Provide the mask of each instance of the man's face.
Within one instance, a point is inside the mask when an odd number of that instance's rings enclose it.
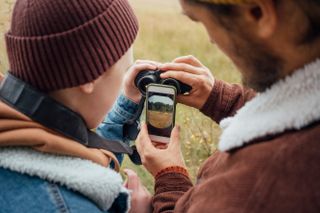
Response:
[[[260,92],[264,91],[268,88],[280,78],[281,66],[281,59],[276,56],[269,48],[256,38],[250,34],[249,30],[241,28],[237,28],[233,26],[229,27],[223,26],[223,24],[209,9],[202,5],[190,3],[185,0],[180,0],[183,12],[193,20],[202,23],[206,29],[211,41],[217,45],[225,54],[231,58],[231,59],[241,72],[243,84]]]

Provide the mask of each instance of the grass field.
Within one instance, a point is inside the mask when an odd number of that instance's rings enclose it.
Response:
[[[181,14],[180,8],[177,0],[129,0],[133,6],[140,22],[140,32],[137,40],[135,44],[135,57],[138,59],[150,59],[162,62],[168,62],[179,56],[192,54],[201,60],[204,64],[210,68],[216,78],[225,80],[229,82],[239,82],[239,76],[233,65],[215,46],[210,43],[205,31],[201,25],[192,22]],[[181,135],[183,153],[190,173],[193,178],[196,176],[199,166],[212,152],[215,148],[220,132],[219,127],[210,120],[204,116],[197,110],[182,105],[178,105],[176,119],[176,123],[180,125],[182,130]],[[9,19],[12,8],[12,0],[0,0],[0,34],[1,38],[0,47],[0,70],[3,72],[8,69],[3,38],[4,32],[9,28]],[[123,168],[131,168],[137,172],[148,189],[152,192],[153,186],[153,179],[142,167],[134,166],[127,158],[123,164]]]
[[[149,121],[151,125],[157,128],[165,128],[170,127],[171,124],[172,126],[172,113],[168,113],[164,112],[154,111],[148,110],[148,115]]]

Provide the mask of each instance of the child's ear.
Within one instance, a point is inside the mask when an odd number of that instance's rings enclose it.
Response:
[[[80,90],[84,93],[87,94],[91,94],[94,90],[94,82],[90,82],[79,86]]]

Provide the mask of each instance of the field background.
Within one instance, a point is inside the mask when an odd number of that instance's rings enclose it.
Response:
[[[153,127],[160,128],[167,128],[171,126],[172,125],[172,121],[173,113],[164,112],[148,110],[148,118],[149,122]]]
[[[204,64],[210,68],[216,78],[225,80],[229,82],[239,82],[239,76],[234,66],[215,46],[210,43],[205,31],[201,25],[190,21],[187,17],[183,16],[177,0],[129,0],[136,12],[140,23],[140,32],[137,40],[135,44],[135,55],[136,59],[149,59],[164,62],[168,62],[179,56],[192,54],[201,60]],[[215,148],[220,132],[219,127],[210,120],[204,116],[197,110],[178,104],[177,109],[176,123],[180,125],[182,130],[181,137],[183,153],[190,173],[194,180],[200,164],[209,156]],[[8,65],[3,35],[9,29],[10,17],[14,1],[12,0],[0,0],[0,71],[4,72],[8,70]],[[130,160],[126,159],[122,168],[131,168],[137,172],[149,190],[153,192],[153,179],[143,168],[131,164]]]

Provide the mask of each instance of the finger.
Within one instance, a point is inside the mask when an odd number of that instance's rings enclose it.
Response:
[[[153,151],[155,148],[153,146],[148,133],[147,126],[144,122],[142,122],[141,127],[141,129],[136,142],[136,145],[138,153],[142,155],[144,154],[145,150],[148,150]]]
[[[177,95],[177,99],[176,97],[177,102],[185,105],[192,106],[193,102],[194,104],[195,99],[196,98],[190,95],[187,96],[183,95],[179,95],[178,97]]]
[[[204,65],[195,57],[191,55],[187,55],[189,56],[185,56],[179,57],[173,60],[174,63],[185,63],[198,67],[203,67]]]
[[[138,72],[144,70],[156,70],[157,68],[157,66],[152,64],[146,63],[142,63],[140,64],[134,64],[131,68],[132,72]]]
[[[0,75],[0,81],[2,81],[5,77],[1,72]]]
[[[128,169],[124,169],[124,172],[127,176],[128,177],[127,182],[127,188],[133,191],[137,190],[139,188],[140,182],[139,178],[136,173],[132,170]]]
[[[169,146],[170,149],[180,147],[180,128],[177,124],[172,131],[171,134]]]
[[[147,64],[145,63],[143,64],[136,64],[132,66],[129,70],[129,71],[128,75],[129,79],[133,79],[131,80],[129,81],[133,82],[135,80],[132,80],[142,71],[147,70],[156,70],[157,68],[157,66],[151,64]]]
[[[161,75],[162,78],[173,78],[178,80],[186,84],[191,86],[192,87],[198,83],[202,79],[199,79],[199,75],[192,74],[184,72],[176,71],[168,71],[162,74]]]
[[[150,197],[152,197],[151,193],[149,191],[146,187],[142,185],[142,188],[145,194],[146,194]]]
[[[124,184],[123,182],[123,187],[128,188],[128,180],[125,180]]]
[[[144,60],[138,59],[140,60],[136,60],[135,63],[137,64],[141,64],[145,63],[150,64],[157,66],[157,67],[161,65],[161,63],[159,62],[154,61],[150,60]]]
[[[201,68],[197,67],[184,63],[166,63],[159,66],[159,68],[160,70],[165,71],[171,70],[174,71],[183,71],[188,73],[197,74],[199,75],[204,73],[204,72]],[[165,74],[166,72],[162,73]]]
[[[133,65],[132,70],[133,68],[132,72],[137,74],[139,72],[145,70],[156,70],[157,68],[157,66],[152,64],[146,63],[140,63],[142,64],[137,64]]]

